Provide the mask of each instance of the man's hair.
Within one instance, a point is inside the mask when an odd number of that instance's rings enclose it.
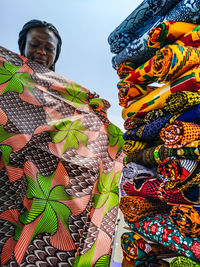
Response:
[[[35,20],[31,20],[25,24],[24,25],[22,29],[19,33],[19,37],[18,42],[19,50],[22,56],[25,48],[27,34],[31,29],[40,27],[42,28],[46,28],[50,30],[54,33],[58,40],[57,48],[56,53],[55,59],[53,64],[50,68],[51,70],[55,70],[55,64],[60,54],[62,42],[61,38],[58,31],[55,26],[48,22],[34,19]]]

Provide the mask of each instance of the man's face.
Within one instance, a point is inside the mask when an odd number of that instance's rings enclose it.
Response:
[[[24,52],[25,57],[38,63],[48,68],[50,68],[54,62],[56,54],[58,40],[54,33],[50,30],[46,28],[35,28],[30,30],[27,34],[26,42]]]

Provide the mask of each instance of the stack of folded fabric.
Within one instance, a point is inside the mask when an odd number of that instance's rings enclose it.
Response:
[[[130,226],[130,232],[122,234],[121,243],[123,254],[123,266],[200,266],[200,143],[200,27],[191,20],[200,18],[195,8],[200,5],[200,1],[179,1],[175,7],[169,11],[165,18],[170,16],[174,9],[179,8],[179,13],[171,20],[161,22],[153,28],[147,26],[144,30],[149,31],[147,44],[150,49],[154,48],[154,55],[137,66],[137,56],[128,61],[123,62],[117,67],[117,72],[121,80],[118,84],[119,94],[119,104],[123,107],[122,116],[125,121],[124,126],[126,131],[123,137],[125,141],[123,148],[125,155],[123,173],[121,181],[121,193],[120,208],[124,216],[125,222]],[[188,16],[184,22],[179,21],[180,16],[185,12],[180,11],[184,9]],[[153,249],[149,241],[157,246],[157,250]],[[132,34],[132,43],[135,39],[133,32],[129,29]],[[140,22],[145,24],[144,19]],[[145,48],[142,53],[146,54]],[[177,253],[172,255],[168,252]],[[161,249],[166,249],[161,253]]]

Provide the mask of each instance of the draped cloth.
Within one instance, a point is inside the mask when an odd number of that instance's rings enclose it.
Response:
[[[3,48],[0,48],[0,186],[0,241],[1,265],[6,266],[50,266],[92,266],[100,264],[104,266],[109,266],[112,239],[114,234],[118,208],[118,185],[122,164],[122,152],[121,148],[122,132],[108,120],[106,113],[109,106],[107,101],[96,97],[93,93],[81,86],[25,58]]]
[[[189,258],[187,258],[183,256],[179,256],[175,258],[170,262],[170,267],[181,267],[185,266],[192,267],[199,267],[200,265],[199,263],[198,265],[198,263],[194,261]]]

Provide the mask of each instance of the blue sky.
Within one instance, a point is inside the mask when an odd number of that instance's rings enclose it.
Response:
[[[123,120],[121,117],[122,108],[118,105],[118,90],[116,85],[119,80],[115,70],[112,68],[111,59],[113,55],[110,51],[109,45],[107,41],[108,36],[143,0],[59,0],[55,1],[51,0],[21,0],[17,1],[11,0],[7,0],[1,2],[1,26],[0,45],[15,52],[19,53],[17,44],[18,38],[18,34],[24,24],[31,19],[39,19],[48,21],[55,25],[59,31],[63,41],[62,51],[59,59],[56,65],[56,72],[69,79],[82,85],[90,90],[98,93],[101,98],[105,98],[111,103],[111,107],[108,112],[109,119],[124,131],[123,126]]]

